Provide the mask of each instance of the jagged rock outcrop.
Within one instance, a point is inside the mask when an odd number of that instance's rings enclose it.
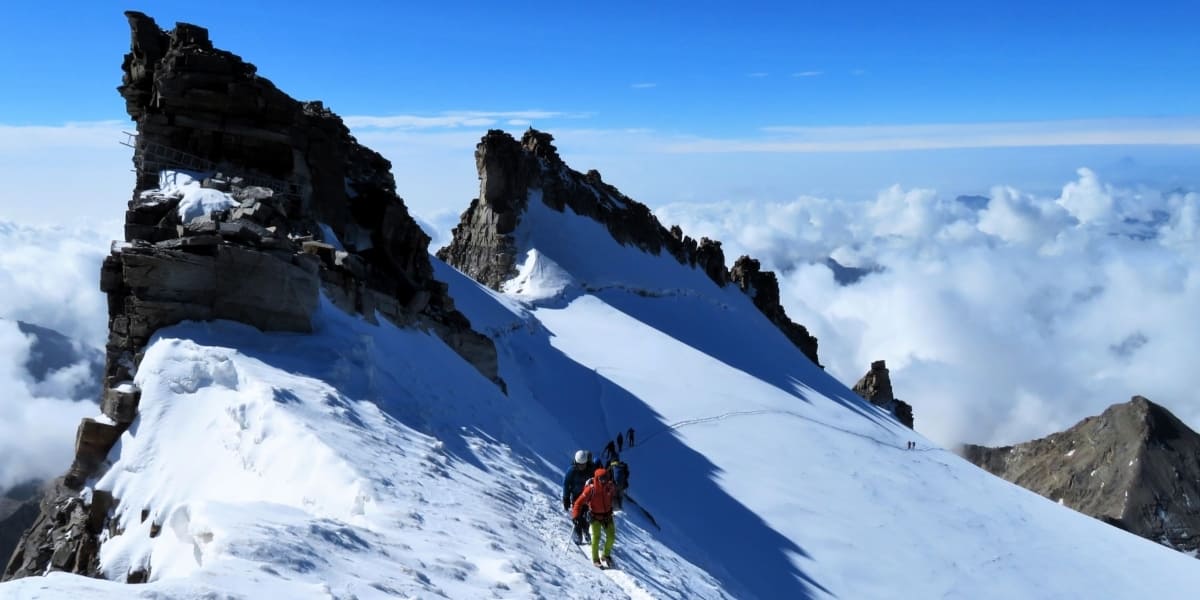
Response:
[[[101,270],[100,287],[108,296],[109,330],[101,395],[102,419],[84,419],[77,431],[74,462],[42,500],[40,515],[18,545],[2,575],[6,579],[60,570],[96,576],[100,532],[121,527],[109,519],[110,507],[119,500],[86,484],[106,469],[109,451],[136,418],[140,393],[132,381],[147,342],[157,330],[184,320],[230,319],[270,331],[309,332],[321,292],[343,310],[431,331],[502,388],[495,346],[456,310],[445,283],[435,280],[428,254],[429,237],[417,225],[396,193],[389,161],[356,141],[339,117],[317,102],[299,102],[284,94],[237,55],[213,47],[205,28],[181,23],[167,33],[143,13],[127,12],[132,34],[131,52],[125,56],[123,84],[119,88],[138,133],[131,141],[137,173],[135,191],[126,211],[125,242],[114,245]],[[145,581],[149,573],[127,573],[127,581]]]
[[[582,174],[568,167],[559,156],[549,133],[528,129],[519,142],[503,130],[490,130],[477,146],[475,155],[480,184],[479,197],[473,200],[453,232],[453,241],[437,253],[438,257],[485,285],[497,290],[517,273],[517,249],[513,234],[531,198],[530,191],[540,191],[541,202],[560,212],[568,207],[575,213],[603,224],[615,240],[653,254],[668,253],[682,264],[701,269],[720,287],[733,282],[753,298],[756,306],[769,318],[818,366],[817,339],[802,326],[791,321],[779,302],[778,284],[774,273],[760,270],[758,262],[743,256],[731,271],[725,267],[725,257],[719,241],[702,238],[698,241],[685,235],[678,226],[664,228],[648,207],[626,196],[602,179],[595,169]]]
[[[817,354],[817,339],[808,332],[806,328],[791,321],[781,304],[778,281],[774,273],[769,271],[762,271],[759,261],[743,255],[735,263],[730,272],[730,279],[752,298],[756,306],[783,331],[785,335],[815,363],[819,365]]]
[[[41,482],[31,481],[26,483],[12,487],[0,495],[0,556],[7,557],[12,554],[20,538],[29,527],[36,519],[39,513],[39,500],[41,496]]]
[[[911,405],[895,397],[890,379],[890,374],[885,361],[881,360],[872,362],[870,369],[852,388],[854,392],[868,401],[889,411],[896,417],[898,421],[910,428],[914,428],[914,419]]]
[[[992,473],[1064,505],[1151,540],[1186,552],[1200,550],[1200,437],[1166,409],[1140,396],[1135,396],[1128,402],[1111,406],[1100,415],[1087,418],[1065,431],[1021,444],[995,448],[973,445],[963,446],[962,453],[966,459]]]

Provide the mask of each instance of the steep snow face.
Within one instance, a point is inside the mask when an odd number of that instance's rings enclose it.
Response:
[[[700,272],[615,244],[600,225],[534,204],[519,234],[526,262],[506,294],[492,293],[436,260],[437,278],[449,282],[457,307],[496,340],[507,397],[432,335],[365,323],[322,303],[315,335],[265,334],[235,323],[185,324],[162,331],[150,345],[136,379],[143,392],[139,418],[110,455],[114,467],[92,487],[114,491],[123,531],[105,541],[100,552],[105,575],[120,580],[133,570],[148,569],[151,582],[139,587],[58,574],[0,584],[2,598],[125,597],[137,592],[161,597],[448,598],[1186,598],[1200,583],[1196,561],[1076,513],[978,470],[899,425],[814,366],[736,290],[719,288]],[[621,454],[630,466],[631,503],[617,516],[616,571],[600,572],[568,541],[569,523],[561,505],[561,475],[576,448],[599,449],[632,426],[638,442]]]
[[[737,290],[719,288],[698,271],[679,267],[670,256],[656,257],[616,244],[601,225],[551,210],[533,199],[516,237],[527,260],[517,279],[525,290],[539,287],[531,272],[545,271],[544,295],[522,297],[555,354],[531,348],[527,332],[496,333],[509,361],[504,376],[514,394],[526,393],[554,414],[592,450],[632,425],[639,443],[622,454],[633,470],[632,495],[657,517],[656,538],[718,579],[723,589],[739,598],[889,597],[1141,597],[1146,593],[1183,597],[1173,581],[1150,581],[1147,571],[1197,582],[1200,572],[1191,561],[990,476],[891,420],[808,361]],[[471,319],[488,304],[485,297],[470,302],[472,287],[442,270],[462,308]],[[917,441],[917,451],[905,450],[909,440]]]

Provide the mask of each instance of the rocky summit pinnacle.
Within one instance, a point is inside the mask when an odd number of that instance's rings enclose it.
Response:
[[[502,284],[517,274],[518,251],[514,233],[524,214],[534,190],[540,191],[540,201],[560,213],[568,207],[576,214],[603,224],[614,240],[652,254],[668,253],[682,265],[702,270],[713,282],[722,287],[733,283],[752,298],[754,303],[811,361],[819,365],[816,339],[802,326],[790,320],[779,300],[778,282],[773,272],[761,270],[758,260],[741,256],[730,271],[725,265],[725,256],[719,241],[686,237],[678,226],[665,229],[647,206],[628,197],[603,179],[597,170],[581,173],[568,167],[558,154],[550,134],[530,128],[519,141],[503,130],[490,130],[476,147],[475,157],[480,185],[479,197],[473,200],[454,230],[452,242],[437,252],[438,257],[486,286],[499,290]]]
[[[142,12],[126,12],[131,30],[131,51],[124,57],[121,93],[138,132],[130,138],[137,178],[125,215],[125,242],[114,245],[100,272],[100,288],[108,296],[109,322],[100,419],[83,419],[76,436],[74,461],[66,475],[50,484],[37,519],[19,543],[2,574],[4,580],[57,570],[96,576],[100,536],[120,529],[109,511],[121,499],[86,486],[109,467],[108,453],[136,418],[141,394],[132,381],[149,339],[159,329],[187,320],[231,319],[268,331],[310,332],[321,293],[343,311],[431,332],[503,389],[494,344],[456,310],[445,283],[435,279],[428,255],[429,238],[417,225],[398,196],[388,160],[357,142],[339,117],[318,102],[300,102],[283,93],[237,55],[214,47],[205,28],[181,23],[168,33]],[[148,572],[127,573],[129,582],[146,581]]]
[[[1128,402],[1111,406],[1100,415],[1087,418],[1065,431],[1018,445],[993,448],[966,444],[962,451],[965,458],[996,475],[1074,509],[1151,540],[1184,551],[1200,551],[1200,437],[1166,409],[1139,395]]]
[[[870,369],[853,387],[853,391],[868,401],[889,411],[903,424],[910,428],[914,428],[914,419],[911,405],[894,397],[890,374],[885,361],[880,360],[872,363]]]

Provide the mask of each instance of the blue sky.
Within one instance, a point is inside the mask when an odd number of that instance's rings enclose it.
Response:
[[[195,2],[125,2],[27,3],[7,7],[0,38],[7,61],[0,62],[0,80],[23,82],[0,97],[0,113],[9,124],[44,124],[125,117],[120,99],[112,92],[129,39],[121,9],[142,9],[167,27],[182,19],[209,27],[217,44],[251,59],[266,76],[297,97],[321,97],[343,115],[431,114],[454,110],[542,110],[586,114],[597,124],[726,136],[765,126],[942,123],[1195,115],[1200,104],[1200,36],[1195,36],[1200,4],[1192,2],[957,2],[730,3],[726,2],[612,2],[570,7],[560,2],[468,3],[316,2],[199,3]]]
[[[180,20],[207,26],[216,44],[257,64],[261,73],[297,99],[323,99],[364,140],[394,161],[400,191],[419,214],[460,211],[474,192],[472,146],[489,126],[519,131],[530,125],[553,132],[567,161],[579,169],[597,168],[627,193],[651,205],[700,199],[784,199],[801,193],[864,198],[891,184],[935,187],[946,193],[980,193],[999,183],[1050,191],[1085,166],[1126,183],[1149,179],[1163,186],[1195,185],[1200,132],[1200,2],[840,2],[836,3],[614,2],[592,4],[541,2],[402,3],[390,2],[119,2],[101,1],[9,5],[0,26],[0,82],[0,176],[50,168],[30,144],[94,172],[75,181],[107,177],[104,195],[124,194],[129,182],[100,175],[128,162],[108,140],[129,126],[116,88],[129,36],[122,10],[142,9],[167,29]],[[22,216],[12,201],[0,196],[0,218]],[[90,124],[83,134],[65,123]]]

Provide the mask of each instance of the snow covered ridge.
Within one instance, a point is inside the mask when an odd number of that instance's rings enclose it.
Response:
[[[812,365],[738,291],[709,285],[686,294],[650,298],[618,287],[569,297],[507,299],[438,264],[462,310],[497,337],[507,397],[435,336],[351,316],[322,300],[312,334],[264,333],[236,322],[188,323],[160,331],[148,347],[134,383],[143,391],[139,417],[111,453],[112,468],[89,487],[120,499],[100,550],[101,573],[118,581],[142,573],[148,582],[133,589],[160,597],[317,598],[896,598],[1186,598],[1200,579],[1194,560],[1080,515],[983,472],[898,425]],[[599,449],[613,432],[636,426],[639,442],[622,454],[631,467],[631,495],[655,520],[632,505],[617,515],[616,572],[599,571],[569,541],[570,525],[559,503],[561,473],[576,448]],[[124,583],[55,573],[0,584],[0,598],[129,597]],[[555,260],[574,279],[588,278],[568,256]],[[554,283],[533,278],[530,285],[548,290]]]
[[[530,129],[518,141],[502,130],[490,130],[476,147],[480,186],[479,197],[464,214],[450,245],[438,251],[438,257],[496,291],[515,277],[524,278],[519,266],[530,248],[521,232],[530,228],[527,221],[540,219],[534,212],[546,210],[573,215],[598,224],[603,232],[603,247],[618,246],[673,259],[678,270],[699,271],[719,287],[732,284],[754,299],[755,305],[813,362],[819,364],[817,341],[804,326],[791,321],[780,302],[778,282],[773,272],[762,270],[758,261],[746,256],[739,257],[729,269],[720,242],[703,238],[698,241],[683,234],[679,227],[664,228],[648,207],[624,195],[593,170],[584,175],[568,167],[558,155],[551,134]],[[617,285],[639,285],[647,293],[659,293],[663,287],[655,281],[621,282]],[[579,281],[584,287],[595,288],[612,284],[605,281]],[[611,254],[607,252],[596,252],[600,261]]]

